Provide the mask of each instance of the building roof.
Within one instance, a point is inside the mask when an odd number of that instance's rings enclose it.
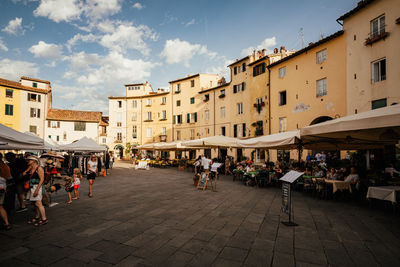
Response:
[[[190,75],[183,78],[180,78],[169,82],[169,83],[173,83],[185,80],[194,78],[201,75],[199,74],[201,73],[199,73],[195,74],[190,76]]]
[[[225,83],[217,86],[215,87],[214,87],[204,90],[198,92],[199,94],[207,92],[221,88],[229,85],[231,83],[229,82],[230,83]]]
[[[125,84],[125,86],[136,86],[145,85],[145,83],[138,83],[134,84]]]
[[[19,79],[23,80],[21,79],[27,80],[39,82],[43,83],[50,84],[50,81],[38,79],[25,76],[23,76]]]
[[[244,57],[240,59],[238,59],[234,62],[227,66],[228,67],[229,67],[236,64],[249,58],[249,56],[245,56],[247,57]]]
[[[107,98],[116,100],[121,99],[119,100],[131,99],[139,99],[143,98],[152,97],[163,95],[166,95],[170,93],[169,90],[168,92],[164,92],[158,93],[159,92],[154,92],[151,94],[144,95],[138,96],[128,96],[130,97],[122,96],[112,96],[112,95]]]
[[[256,60],[249,64],[247,65],[250,66],[251,66],[260,62],[268,58],[270,56],[266,55]]]
[[[316,47],[325,43],[342,35],[343,35],[344,31],[342,30],[339,31],[315,43],[313,43],[306,47],[298,51],[271,64],[266,67],[270,68],[273,67],[282,63],[286,61],[304,53]]]
[[[362,9],[370,4],[376,0],[363,0],[359,2],[358,2],[356,7],[343,15],[336,20],[338,21],[342,21],[347,18],[358,12],[358,11]]]
[[[70,121],[92,122],[96,122],[101,123],[102,119],[102,112],[88,111],[69,110],[59,109],[49,109],[49,110],[46,117],[47,120]]]
[[[0,86],[3,86],[17,89],[29,91],[33,92],[46,94],[50,92],[52,90],[49,90],[37,88],[26,86],[21,85],[19,82],[17,82],[0,78]]]

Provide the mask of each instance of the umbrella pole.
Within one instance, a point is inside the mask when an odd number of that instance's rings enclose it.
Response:
[[[300,168],[300,166],[301,159],[303,147],[301,142],[299,142],[298,147],[298,162]]]

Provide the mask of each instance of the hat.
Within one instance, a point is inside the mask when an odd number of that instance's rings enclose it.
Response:
[[[32,156],[28,156],[26,159],[27,161],[31,160],[36,161],[36,163],[40,165],[40,163],[39,159],[35,156],[31,155]]]

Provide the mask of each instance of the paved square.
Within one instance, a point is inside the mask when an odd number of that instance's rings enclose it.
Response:
[[[112,172],[111,176],[97,178],[94,187],[94,199],[87,198],[87,181],[83,182],[80,192],[82,198],[71,205],[64,204],[66,196],[64,191],[57,193],[56,200],[60,205],[46,209],[50,224],[36,228],[26,224],[28,213],[17,214],[11,217],[14,228],[8,232],[0,231],[0,266],[112,266],[288,266],[400,266],[400,219],[388,213],[362,207],[349,203],[318,200],[299,192],[293,193],[295,220],[300,226],[290,228],[280,224],[280,220],[287,220],[287,216],[280,213],[281,192],[279,188],[267,188],[261,189],[244,186],[223,175],[217,185],[218,192],[196,190],[193,185],[191,172],[172,169],[133,170],[128,163],[118,162]]]

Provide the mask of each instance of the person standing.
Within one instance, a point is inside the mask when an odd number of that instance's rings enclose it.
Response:
[[[113,153],[112,155],[110,151],[109,154],[110,160],[109,165],[110,163],[110,169],[114,168],[113,167],[114,159]]]
[[[225,163],[225,175],[232,175],[232,172],[230,170],[230,164],[231,162],[229,156],[226,156]]]
[[[44,169],[40,166],[39,159],[35,156],[30,156],[26,159],[30,168],[28,172],[30,179],[30,185],[31,187],[29,193],[28,191],[29,201],[34,202],[35,208],[35,217],[27,222],[30,224],[33,224],[34,226],[38,226],[47,224],[48,222],[45,211],[45,209],[42,203],[43,190],[44,174]]]
[[[0,215],[4,222],[4,226],[5,230],[11,230],[11,225],[9,224],[7,212],[6,211],[3,207],[4,202],[6,193],[7,185],[7,180],[11,178],[11,173],[9,168],[3,161],[3,155],[4,154],[0,153]]]
[[[17,213],[20,212],[24,212],[28,210],[26,207],[24,197],[25,199],[25,193],[24,182],[25,184],[24,175],[24,170],[26,170],[28,166],[24,158],[17,158],[15,154],[11,152],[10,152],[5,155],[6,160],[10,163],[8,165],[10,169],[11,174],[15,181],[15,187],[20,206],[16,211]]]
[[[105,167],[106,175],[108,174],[108,170],[110,167],[110,156],[108,152],[105,154],[105,165],[104,163]]]
[[[89,192],[88,196],[91,197],[93,197],[93,185],[97,175],[97,157],[94,155],[93,154],[88,162],[87,167],[88,171],[87,178],[89,182]]]

